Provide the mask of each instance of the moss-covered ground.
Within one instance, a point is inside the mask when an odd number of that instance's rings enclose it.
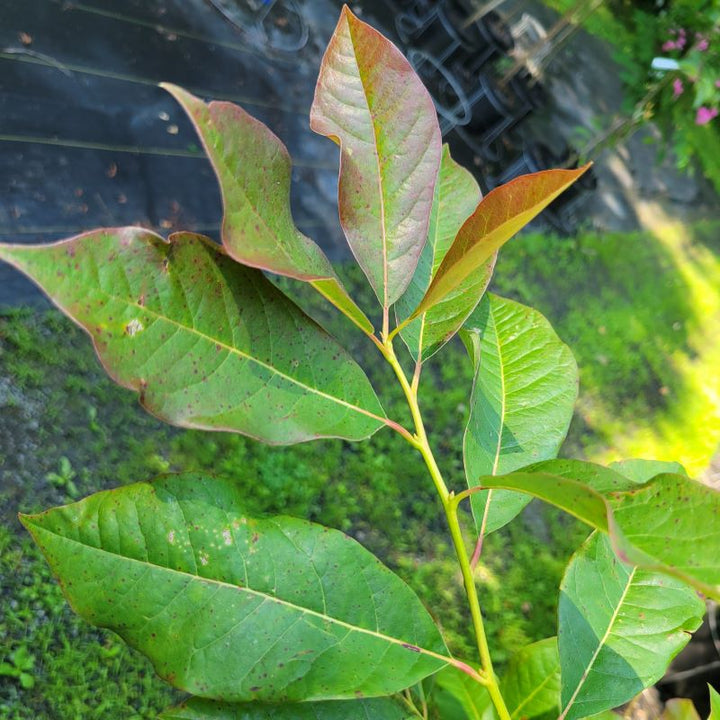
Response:
[[[381,431],[365,444],[323,442],[288,448],[268,448],[239,436],[182,431],[166,427],[139,409],[134,395],[113,385],[102,373],[85,336],[57,313],[13,310],[0,315],[0,589],[0,719],[152,718],[177,695],[155,678],[151,666],[109,632],[95,630],[71,614],[39,554],[14,518],[18,509],[27,512],[70,501],[100,489],[151,477],[159,472],[198,469],[233,477],[245,492],[249,512],[300,515],[349,532],[413,585],[447,633],[453,650],[462,656],[471,653],[461,584],[439,509],[420,462],[395,434]],[[581,402],[564,453],[604,460],[619,454],[678,458],[696,473],[706,464],[717,440],[718,377],[720,277],[716,226],[668,227],[663,233],[608,236],[583,235],[571,240],[530,234],[510,243],[497,268],[496,290],[542,309],[573,349],[581,366]],[[563,516],[533,503],[517,521],[487,539],[478,573],[491,643],[500,666],[519,645],[554,633],[556,590],[565,562],[585,531]],[[461,436],[471,381],[470,366],[459,343],[453,343],[427,366],[422,397],[432,438],[453,486],[462,487]],[[371,347],[357,351],[394,417],[403,417],[402,400]],[[313,304],[313,312],[334,328],[338,320]],[[352,332],[343,335],[354,348],[359,339]]]

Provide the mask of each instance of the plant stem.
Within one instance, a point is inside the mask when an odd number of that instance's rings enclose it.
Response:
[[[424,718],[420,711],[413,702],[409,689],[399,695],[400,700],[401,700],[412,714],[420,718]]]
[[[448,490],[429,444],[418,402],[417,383],[410,384],[395,354],[391,338],[382,343],[381,352],[394,371],[403,390],[411,412],[416,432],[411,444],[421,453],[442,503],[464,582],[478,648],[484,682],[501,720],[510,720],[510,716],[496,680],[488,645],[477,591],[470,562],[458,519],[458,504],[453,493]]]

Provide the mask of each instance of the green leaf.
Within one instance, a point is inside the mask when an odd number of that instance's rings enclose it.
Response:
[[[610,535],[615,551],[623,561],[668,574],[688,583],[709,597],[720,599],[720,498],[720,492],[682,475],[664,473],[641,485],[612,470],[584,462],[555,460],[534,465],[504,476],[484,476],[478,479],[478,487],[508,489],[526,493],[557,506],[593,527]]]
[[[349,296],[334,272],[329,261],[318,245],[301,233],[295,226],[290,208],[291,160],[284,144],[266,126],[239,107],[227,102],[213,102],[206,104],[183,89],[170,84],[161,84],[187,112],[194,125],[219,181],[223,202],[222,241],[229,255],[240,263],[308,282],[364,331],[371,334],[373,325]]]
[[[710,702],[710,714],[707,720],[720,720],[720,694],[710,685],[708,685],[709,696]]]
[[[704,604],[689,586],[665,575],[622,563],[615,554],[607,537],[594,533],[571,559],[560,588],[558,641],[562,676],[562,717],[573,720],[621,705],[661,678],[670,662],[690,639],[689,634],[701,624],[705,609]]]
[[[411,283],[404,294],[394,306],[398,322],[408,317],[423,297],[433,276],[462,225],[475,209],[481,198],[480,188],[471,173],[452,160],[448,146],[445,144],[434,197],[427,240]],[[495,260],[494,255],[486,266],[485,271],[472,276],[447,301],[432,308],[405,327],[400,333],[416,362],[426,360],[446,343],[454,335],[477,304],[490,280]]]
[[[611,710],[606,710],[599,713],[594,714],[585,719],[588,720],[620,720],[624,715],[616,713]]]
[[[571,351],[558,337],[548,322],[539,312],[515,302],[487,293],[460,333],[474,364],[474,384],[470,404],[470,415],[464,438],[464,460],[468,486],[474,487],[479,476],[505,474],[535,462],[555,458],[564,439],[571,421],[578,388],[577,366]],[[478,532],[489,534],[514,518],[531,499],[526,495],[500,490],[489,490],[472,495],[472,507]]]
[[[434,189],[441,158],[441,136],[432,99],[410,65],[397,48],[373,28],[357,19],[345,5],[322,62],[310,119],[311,129],[336,141],[341,147],[339,191],[340,220],[351,248],[381,303],[386,309],[402,295],[411,280],[427,236]]]
[[[192,698],[178,706],[164,711],[160,716],[160,720],[409,720],[413,717],[397,702],[388,698],[378,698],[362,700],[316,702],[275,705],[256,703],[229,704],[198,698]]]
[[[596,713],[587,718],[587,720],[620,720],[618,719],[624,716],[619,715],[611,710],[604,710],[600,713]]]
[[[549,473],[544,473],[539,470],[531,469],[498,476],[481,476],[478,480],[477,488],[509,490],[524,493],[560,508],[596,529],[609,532],[608,515],[610,511],[609,504],[603,496],[585,484],[568,477]]]
[[[186,233],[173,234],[169,241],[141,228],[96,230],[49,246],[0,245],[0,257],[11,263],[40,285],[59,307],[91,335],[102,364],[119,384],[140,392],[142,405],[162,419],[184,427],[239,432],[271,444],[289,444],[321,437],[366,438],[385,423],[383,411],[363,371],[336,342],[257,271],[237,264],[208,239]]]
[[[402,690],[451,662],[439,632],[422,604],[406,585],[360,545],[338,531],[288,517],[253,519],[242,511],[242,497],[232,482],[187,473],[99,493],[77,503],[21,519],[47,558],[74,610],[92,624],[112,629],[151,660],[158,674],[179,688],[199,696],[229,702],[286,702],[383,696]]]
[[[486,688],[478,683],[466,674],[453,667],[447,667],[432,677],[433,684],[430,701],[437,711],[442,720],[492,720],[494,716],[491,698]]]
[[[472,275],[485,265],[500,248],[588,169],[587,165],[581,168],[572,170],[550,170],[519,177],[491,191],[480,203],[475,211],[463,225],[437,271],[424,297],[410,317],[414,319],[455,292]]]
[[[613,493],[609,496],[615,523],[622,534],[616,541],[616,549],[623,559],[635,564],[669,573],[693,586],[710,597],[720,600],[720,492],[683,475],[665,473],[654,477],[651,481],[632,490]]]
[[[560,664],[556,637],[551,637],[524,647],[511,658],[508,668],[502,680],[500,688],[512,720],[519,720],[523,718],[533,718],[551,712],[556,712],[560,701]]]
[[[557,476],[578,481],[605,497],[612,492],[628,490],[645,483],[644,474],[632,473],[621,473],[618,467],[607,467],[594,463],[572,459],[555,459],[532,464],[524,468],[522,472],[535,472]]]
[[[692,700],[684,698],[674,698],[667,701],[660,720],[701,720]]]
[[[657,475],[664,473],[674,473],[682,475],[687,475],[686,471],[680,463],[674,462],[661,461],[641,459],[629,459],[610,463],[609,468],[631,480],[636,484],[642,484],[650,480]]]

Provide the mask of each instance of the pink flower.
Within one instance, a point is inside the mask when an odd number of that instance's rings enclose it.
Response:
[[[676,40],[675,47],[676,49],[681,50],[685,47],[686,43],[686,38],[684,34],[681,34],[677,41]]]
[[[698,109],[695,121],[697,125],[704,125],[710,122],[714,118],[719,114],[717,108],[709,108],[702,106]]]
[[[676,44],[673,40],[668,40],[662,45],[662,49],[663,51],[667,51],[672,50],[676,48]]]
[[[715,86],[716,88],[720,88],[720,79],[719,79],[715,81]]]
[[[704,38],[701,38],[695,47],[701,52],[703,52],[707,50],[709,45],[708,40]]]
[[[673,82],[673,94],[675,98],[679,97],[683,93],[684,89],[683,83],[680,78],[675,78]]]

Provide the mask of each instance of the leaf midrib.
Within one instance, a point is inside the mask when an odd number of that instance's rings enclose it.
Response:
[[[491,475],[496,476],[502,447],[502,433],[506,411],[506,393],[505,372],[503,360],[503,354],[498,330],[497,321],[492,307],[492,303],[489,303],[489,316],[492,320],[495,340],[495,344],[497,348],[499,368],[500,372],[501,396],[501,407],[497,443],[495,456]],[[485,504],[481,526],[481,534],[484,534],[488,521],[493,495],[493,489],[489,489]],[[482,354],[482,347],[480,351]]]
[[[388,286],[389,279],[388,266],[387,233],[387,221],[385,209],[385,203],[383,177],[380,159],[379,143],[374,114],[371,109],[365,82],[359,61],[350,21],[346,20],[348,31],[348,35],[350,39],[357,69],[363,92],[363,96],[370,121],[370,125],[373,136],[373,147],[377,173],[377,180],[380,208],[383,270],[383,308],[385,312],[389,308],[388,295],[389,297]]]
[[[545,677],[523,700],[511,713],[511,718],[514,720],[519,712],[524,707],[539,694],[552,679],[559,667],[559,661],[554,664],[552,672],[548,673]]]
[[[194,335],[212,344],[220,346],[230,352],[263,368],[295,385],[300,388],[377,420],[386,425],[388,420],[365,409],[305,384],[274,367],[219,339],[214,338],[192,327],[183,324],[159,312],[125,298],[117,296],[104,292],[104,296],[108,299],[124,303],[131,307],[137,308],[140,312],[152,315],[155,319],[162,320],[178,328]]]
[[[236,585],[212,578],[208,578],[156,564],[147,560],[141,560],[116,553],[101,547],[95,547],[57,533],[33,523],[36,532],[49,534],[65,542],[79,546],[87,550],[108,555],[126,562],[137,564],[191,579],[190,581],[213,584],[259,597],[266,601],[286,607],[296,612],[313,616],[340,626],[354,632],[365,634],[392,644],[403,646],[410,643],[377,631],[373,631],[307,608],[269,594],[247,587]],[[427,649],[412,644],[420,653],[449,664],[454,664],[453,659]]]
[[[596,661],[599,654],[607,642],[614,628],[618,615],[632,584],[635,574],[638,568],[634,566],[628,576],[626,585],[609,620],[607,628],[603,636],[599,641],[597,646],[582,675],[574,691],[565,708],[563,708],[558,720],[564,720],[567,714],[576,700],[578,695],[586,682],[592,668]]]

